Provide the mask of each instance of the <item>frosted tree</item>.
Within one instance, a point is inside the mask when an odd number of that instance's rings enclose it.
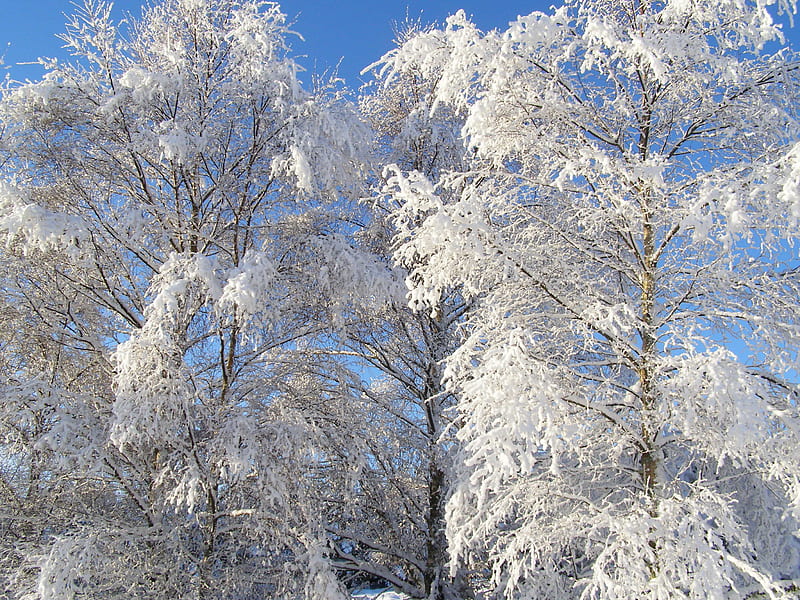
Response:
[[[332,83],[308,93],[297,80],[298,65],[289,58],[288,26],[277,4],[247,0],[169,0],[116,27],[107,4],[88,2],[69,22],[63,39],[74,56],[69,62],[45,61],[47,72],[41,82],[8,85],[0,105],[4,167],[0,204],[3,256],[4,316],[44,346],[37,361],[14,339],[15,351],[3,365],[10,382],[3,390],[3,495],[36,500],[22,488],[33,478],[33,454],[47,457],[45,484],[65,488],[66,516],[38,521],[23,543],[4,535],[3,578],[17,578],[4,593],[32,598],[224,598],[279,597],[336,598],[344,593],[329,565],[326,531],[314,499],[326,468],[323,428],[348,425],[347,398],[313,362],[332,313],[324,302],[322,274],[337,268],[336,242],[360,185],[364,129]],[[25,415],[44,415],[40,427],[19,429]],[[9,504],[11,522],[28,509]],[[19,466],[16,480],[5,476]]]
[[[573,1],[551,12],[522,16],[503,32],[481,33],[461,12],[449,18],[444,28],[419,33],[382,59],[384,78],[402,77],[408,65],[437,82],[431,112],[442,107],[465,114],[466,165],[450,172],[429,174],[388,166],[387,197],[403,204],[393,215],[398,228],[396,257],[410,268],[411,303],[420,310],[434,308],[444,292],[458,285],[473,302],[464,341],[448,358],[444,377],[459,399],[460,477],[447,511],[449,544],[456,565],[465,559],[490,570],[489,589],[508,598],[724,598],[786,595],[800,574],[797,533],[798,479],[798,267],[797,64],[770,12],[792,12],[793,2]]]
[[[59,317],[55,312],[42,319],[28,300],[42,291],[52,295],[52,306],[64,310],[63,297],[57,288],[42,281],[38,291],[28,281],[18,281],[22,295],[6,288],[0,302],[0,345],[1,351],[0,370],[3,383],[0,389],[0,501],[3,507],[0,513],[0,589],[2,594],[30,582],[27,558],[38,551],[40,541],[49,531],[58,530],[82,516],[82,508],[95,500],[93,485],[89,483],[76,492],[69,477],[70,461],[56,454],[54,449],[40,443],[43,437],[54,434],[55,414],[60,403],[72,403],[76,389],[89,389],[103,382],[92,375],[98,364],[72,348],[53,343],[53,339],[63,340]],[[14,276],[16,269],[2,260],[3,279]],[[40,274],[47,275],[52,265],[42,264]],[[72,309],[76,310],[81,302],[73,300]]]
[[[452,411],[454,396],[441,384],[442,359],[454,348],[458,327],[467,305],[456,286],[442,293],[432,312],[413,312],[404,306],[405,286],[401,284],[407,273],[405,266],[392,265],[401,289],[394,293],[395,301],[379,314],[365,313],[358,326],[348,328],[346,346],[380,376],[365,394],[384,431],[379,436],[389,438],[391,443],[371,450],[383,455],[377,464],[382,466],[378,482],[387,481],[401,496],[397,512],[413,527],[391,540],[385,535],[393,529],[385,526],[379,513],[367,522],[373,534],[402,557],[399,564],[417,589],[402,588],[413,595],[434,599],[467,597],[470,593],[462,572],[451,578],[445,569],[448,561],[443,510],[451,488],[453,438]],[[434,177],[445,170],[462,168],[464,148],[460,133],[464,118],[446,106],[434,107],[437,74],[423,75],[413,60],[387,78],[377,62],[369,70],[377,77],[362,90],[361,111],[376,132],[379,161],[392,162]],[[359,234],[362,241],[377,256],[391,257],[392,226],[387,218],[395,204],[374,199],[375,219]],[[395,33],[397,47],[427,29],[418,23],[406,23]],[[373,494],[384,493],[385,483],[373,487]],[[396,456],[407,457],[404,465],[394,465]],[[382,505],[371,500],[366,507]]]
[[[447,331],[461,313],[455,309],[447,318],[432,319],[427,315],[415,315],[403,307],[403,296],[401,288],[393,302],[368,312],[356,306],[338,338],[333,354],[346,356],[353,373],[353,390],[362,418],[352,425],[355,436],[348,447],[354,465],[353,484],[345,495],[349,501],[342,503],[342,494],[335,490],[330,507],[341,517],[329,519],[331,535],[336,542],[336,566],[356,580],[368,577],[382,579],[413,597],[440,597],[449,582],[446,570],[446,544],[444,538],[444,501],[447,493],[448,447],[438,443],[449,421],[444,412],[453,399],[441,386],[437,357],[447,349]]]

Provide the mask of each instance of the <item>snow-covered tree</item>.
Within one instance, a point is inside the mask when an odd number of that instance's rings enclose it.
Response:
[[[382,59],[384,78],[404,77],[409,66],[436,86],[430,108],[464,115],[465,165],[445,173],[422,173],[403,166],[388,166],[386,194],[403,205],[395,211],[397,259],[409,267],[412,307],[434,310],[444,293],[457,287],[473,301],[464,340],[448,358],[444,377],[459,399],[460,476],[447,513],[450,549],[456,566],[465,559],[489,569],[491,590],[509,598],[734,598],[760,593],[779,598],[800,575],[797,533],[800,430],[797,347],[800,342],[798,260],[798,61],[786,49],[773,13],[794,11],[794,2],[573,0],[549,14],[535,13],[519,18],[504,32],[481,33],[461,12],[449,18],[444,28],[420,32]]]
[[[347,356],[354,374],[361,374],[353,384],[359,396],[359,410],[363,416],[352,428],[358,437],[349,448],[358,463],[347,502],[335,511],[343,517],[329,519],[331,533],[336,542],[337,568],[350,573],[381,578],[413,597],[440,598],[443,589],[449,587],[444,530],[444,504],[448,488],[448,447],[438,443],[449,422],[444,412],[453,399],[440,385],[439,360],[448,340],[447,331],[460,312],[454,310],[447,319],[433,320],[427,315],[416,315],[402,307],[403,300],[400,294],[395,303],[369,315],[362,313],[350,322],[335,351]],[[339,496],[333,505],[342,504]]]
[[[322,290],[324,274],[336,269],[338,240],[361,182],[363,126],[331,83],[309,93],[302,88],[286,41],[290,31],[278,5],[254,0],[166,0],[117,27],[110,18],[110,5],[90,1],[71,19],[63,39],[75,57],[70,62],[46,61],[47,73],[40,82],[9,85],[0,104],[4,169],[0,198],[0,229],[3,239],[3,323],[20,327],[27,339],[1,339],[15,350],[3,358],[2,455],[3,498],[17,498],[0,517],[16,528],[37,498],[30,490],[32,482],[65,493],[67,507],[52,520],[43,515],[23,540],[4,535],[0,565],[15,582],[3,593],[32,598],[335,598],[344,593],[329,567],[327,536],[315,498],[330,429],[347,427],[347,397],[317,368],[315,348],[331,318]],[[36,472],[32,466],[40,455],[50,461]]]
[[[42,537],[83,516],[83,507],[95,500],[93,487],[90,483],[76,492],[69,477],[62,476],[69,466],[53,449],[39,443],[43,437],[52,433],[57,404],[68,401],[70,390],[87,389],[101,382],[91,375],[98,365],[70,347],[52,343],[60,334],[59,318],[53,313],[49,322],[44,322],[26,300],[37,293],[30,279],[21,282],[17,291],[25,290],[27,294],[17,294],[5,288],[0,304],[0,346],[2,350],[0,400],[0,509],[0,595],[5,598],[8,591],[30,582],[31,572],[26,564],[27,558],[38,550]],[[53,307],[64,299],[59,290],[42,279],[39,284],[52,295]],[[0,260],[4,280],[17,271],[4,260]],[[42,264],[40,274],[47,274],[48,267]]]
[[[452,412],[454,397],[441,383],[441,361],[453,349],[466,303],[456,287],[440,297],[434,314],[411,311],[405,304],[405,268],[390,265],[392,226],[386,217],[392,210],[377,194],[373,202],[373,218],[356,234],[362,248],[387,262],[385,268],[395,280],[387,300],[380,310],[357,303],[339,342],[360,373],[371,376],[361,394],[368,417],[363,420],[366,446],[360,449],[364,463],[359,476],[359,491],[351,497],[352,518],[338,524],[335,533],[340,568],[370,574],[385,573],[385,566],[393,570],[386,580],[414,597],[464,599],[471,595],[462,572],[449,577],[444,510],[451,487],[453,439]],[[378,162],[391,162],[435,176],[445,170],[461,168],[464,146],[459,133],[464,121],[446,107],[431,112],[435,82],[420,75],[412,63],[386,80],[375,70],[376,80],[362,90],[361,112],[372,126],[376,139]],[[408,23],[396,33],[398,46],[423,29],[418,23]],[[379,178],[374,184],[379,191],[383,180]]]

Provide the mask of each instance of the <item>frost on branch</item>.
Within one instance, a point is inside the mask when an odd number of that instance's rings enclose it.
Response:
[[[651,515],[642,507],[632,507],[629,513],[614,516],[596,515],[598,520],[591,533],[601,541],[583,598],[628,598],[634,595],[649,597],[672,597],[676,588],[681,590],[689,597],[722,600],[730,597],[727,590],[741,578],[740,568],[772,592],[769,577],[746,565],[753,552],[745,527],[731,510],[731,500],[699,485],[690,495],[674,497],[661,501],[658,516]]]
[[[361,309],[380,313],[388,307],[402,305],[405,301],[405,288],[395,272],[373,254],[356,248],[343,235],[334,234],[316,238],[315,244],[321,263],[318,278],[320,286],[329,295],[334,323],[341,320],[347,307],[357,306]]]
[[[346,600],[349,596],[331,569],[329,561],[326,556],[327,550],[321,541],[313,541],[308,544],[307,555],[307,576],[305,591],[306,600],[320,600],[324,599],[337,600]]]
[[[187,420],[186,411],[190,409],[193,399],[191,383],[188,379],[188,371],[181,358],[176,344],[168,332],[154,323],[119,346],[115,354],[116,370],[116,389],[114,407],[114,421],[111,432],[111,441],[121,448],[129,444],[134,448],[145,450],[164,442],[174,441],[175,436],[181,436]]]
[[[87,244],[88,232],[80,218],[49,210],[27,200],[27,193],[3,181],[0,185],[0,234],[5,240],[5,245],[10,248],[15,242],[19,242],[24,253],[35,252],[64,251],[74,259],[78,259],[83,253],[82,247]]]
[[[774,195],[778,202],[785,207],[787,225],[795,232],[800,225],[800,142],[794,146],[770,168],[764,169],[764,173],[758,173],[764,180],[764,194],[768,197]]]

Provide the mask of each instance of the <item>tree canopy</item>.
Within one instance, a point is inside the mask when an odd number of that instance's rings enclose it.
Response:
[[[0,391],[0,597],[41,600],[61,598],[343,599],[362,586],[391,586],[411,597],[448,600],[473,598],[624,599],[796,597],[800,584],[800,320],[800,118],[800,61],[785,44],[775,14],[795,11],[794,1],[580,0],[517,18],[506,30],[482,32],[460,11],[441,25],[406,24],[391,50],[367,70],[373,78],[356,102],[338,80],[319,77],[306,90],[285,39],[291,33],[279,5],[258,0],[163,0],[122,24],[113,23],[109,5],[89,0],[66,25],[71,60],[49,62],[42,81],[6,85],[0,103],[0,283]]]

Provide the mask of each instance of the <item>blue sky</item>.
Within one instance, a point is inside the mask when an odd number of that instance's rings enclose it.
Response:
[[[350,87],[357,88],[360,82],[359,72],[392,47],[393,24],[405,21],[407,13],[412,20],[420,16],[423,22],[441,22],[448,15],[461,8],[474,17],[475,22],[483,29],[503,27],[518,15],[538,10],[548,10],[553,0],[519,0],[379,0],[287,0],[280,3],[282,9],[295,23],[294,29],[304,37],[305,41],[297,39],[290,41],[295,53],[304,56],[298,60],[309,71],[320,71],[336,66],[341,58],[340,74]],[[35,61],[39,56],[64,56],[56,35],[64,30],[64,13],[72,13],[74,8],[69,0],[0,0],[0,46],[5,47],[4,58],[6,70],[15,80],[38,79],[43,72],[37,67],[22,67],[15,63]],[[128,12],[138,16],[142,0],[121,0],[114,3],[114,13],[118,19]]]
[[[538,10],[548,11],[551,4],[561,4],[559,0],[286,0],[280,3],[284,12],[296,23],[294,27],[306,40],[294,39],[292,44],[299,61],[308,71],[320,72],[335,66],[341,60],[339,73],[351,88],[358,88],[361,82],[360,71],[392,47],[393,25],[404,21],[407,14],[412,20],[419,17],[425,22],[439,22],[460,8],[464,9],[482,29],[503,28],[518,15]],[[65,13],[71,13],[74,8],[69,0],[0,0],[0,48],[5,47],[4,58],[6,71],[14,80],[38,79],[43,72],[39,67],[19,66],[15,63],[35,61],[38,56],[64,56],[60,41],[55,36],[64,30]],[[121,0],[114,3],[114,14],[118,19],[128,12],[138,16],[142,0]],[[800,49],[800,26],[790,32],[795,48]]]

